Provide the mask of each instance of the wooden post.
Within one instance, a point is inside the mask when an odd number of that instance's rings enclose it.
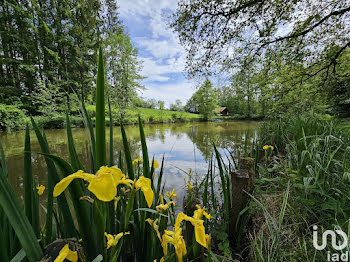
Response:
[[[244,209],[247,204],[249,197],[246,192],[251,193],[253,189],[254,185],[255,171],[254,173],[255,168],[254,167],[255,163],[254,159],[250,158],[241,158],[239,161],[239,170],[237,171],[231,172],[232,201],[232,205],[230,211],[230,218],[229,227],[230,239],[234,240],[236,235],[237,231],[236,225],[239,217],[239,213]]]

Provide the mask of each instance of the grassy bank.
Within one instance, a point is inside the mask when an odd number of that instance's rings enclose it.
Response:
[[[201,121],[201,115],[189,113],[182,111],[175,111],[144,108],[135,108],[129,108],[124,111],[124,118],[123,122],[126,124],[137,124],[139,115],[141,116],[143,123],[167,123]],[[4,130],[23,129],[25,128],[25,123],[30,121],[30,118],[28,117],[19,109],[7,106],[3,108],[3,114],[0,114],[0,129]],[[48,115],[35,116],[33,117],[39,127],[47,129],[61,128],[65,128],[65,112],[55,113]],[[73,127],[83,127],[84,123],[83,118],[80,113],[80,108],[77,106],[72,108],[70,115],[71,119],[71,123]],[[95,125],[96,107],[93,105],[86,105],[86,110]],[[115,126],[120,124],[120,111],[117,109],[112,107],[113,122]],[[107,123],[109,124],[109,118],[106,114]],[[0,107],[0,113],[2,112]]]
[[[323,232],[327,230],[342,230],[348,235],[349,227],[350,207],[349,203],[350,191],[350,138],[348,123],[311,117],[293,117],[280,120],[267,122],[262,125],[257,143],[251,154],[256,157],[256,189],[254,193],[254,198],[249,205],[251,218],[250,226],[247,230],[246,238],[250,250],[248,254],[249,260],[256,261],[327,261],[327,252],[336,252],[329,243],[324,250],[318,252],[313,245],[313,235],[314,225],[318,228],[319,243]],[[262,150],[262,145],[273,145],[273,149]],[[337,253],[346,252],[347,247]]]

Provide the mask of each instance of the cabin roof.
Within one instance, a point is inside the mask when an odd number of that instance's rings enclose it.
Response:
[[[227,107],[219,107],[217,108],[213,111],[220,113],[224,111],[225,110],[227,110]]]

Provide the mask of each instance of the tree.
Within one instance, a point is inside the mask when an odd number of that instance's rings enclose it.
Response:
[[[332,112],[341,117],[350,117],[350,65],[349,61],[350,57],[350,49],[344,55],[340,63],[340,67],[338,71],[336,76],[333,76],[327,84],[326,89],[327,94],[327,99],[332,107]]]
[[[111,0],[102,1],[98,0],[25,0],[18,1],[8,0],[0,3],[0,89],[0,103],[15,104],[20,107],[27,110],[32,114],[40,113],[39,104],[33,101],[42,94],[42,98],[48,95],[47,89],[52,89],[52,93],[56,93],[64,97],[70,106],[70,94],[77,93],[81,99],[85,100],[92,91],[96,65],[96,51],[101,42],[102,34],[116,31],[117,15],[115,1]],[[101,30],[103,22],[100,16],[104,5],[113,15],[107,14],[106,30]],[[60,99],[59,107],[64,108],[66,104]],[[54,105],[55,111],[59,108]]]
[[[198,109],[198,111],[203,117],[206,120],[210,119],[214,114],[214,110],[217,106],[218,102],[218,92],[217,90],[213,88],[212,84],[207,78],[202,85],[200,87],[192,96],[189,100],[186,105],[187,110],[193,110],[195,113]]]
[[[153,98],[145,100],[144,99],[143,107],[148,108],[155,109],[157,106],[157,100]]]
[[[182,101],[180,99],[176,99],[174,104],[170,104],[170,105],[169,109],[172,111],[181,111],[183,110]]]
[[[108,93],[113,103],[117,105],[120,110],[123,118],[125,110],[124,110],[130,106],[133,100],[137,95],[137,91],[143,88],[140,82],[143,78],[140,74],[143,65],[139,62],[137,57],[138,51],[132,44],[129,36],[123,31],[118,34],[114,33],[110,33],[105,40],[106,57],[107,57],[106,61],[107,65],[106,69],[109,88]]]
[[[227,108],[230,114],[234,115],[238,115],[242,117],[247,115],[247,109],[245,105],[245,96],[243,90],[239,86],[229,85],[231,86],[226,86],[219,89],[218,92],[218,97],[219,95],[218,101],[219,105]]]
[[[197,96],[197,92],[195,92],[188,101],[187,100],[185,107],[184,105],[184,109],[186,112],[195,113],[199,113],[198,107],[199,108],[198,100]]]
[[[172,18],[171,25],[178,34],[181,42],[187,51],[187,68],[191,76],[196,74],[215,70],[216,68],[231,69],[242,63],[247,63],[258,58],[264,60],[270,53],[276,51],[288,61],[295,60],[302,61],[305,66],[298,76],[299,81],[314,77],[320,73],[327,79],[331,68],[337,68],[340,56],[350,45],[349,37],[350,31],[350,1],[338,0],[330,1],[291,0],[281,1],[247,0],[243,1],[237,0],[181,0],[178,5],[177,11]]]
[[[165,102],[161,100],[158,100],[157,104],[158,102],[158,107],[160,110],[164,110]]]

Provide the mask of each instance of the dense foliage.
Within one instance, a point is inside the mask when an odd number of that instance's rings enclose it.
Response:
[[[141,68],[137,58],[137,50],[132,45],[129,37],[119,19],[115,0],[63,1],[48,1],[44,0],[26,1],[1,1],[0,8],[1,13],[0,22],[0,59],[1,63],[0,76],[0,104],[13,105],[21,109],[28,115],[40,115],[47,118],[64,118],[64,113],[66,109],[75,111],[79,108],[78,97],[81,101],[93,103],[94,99],[93,85],[96,72],[97,55],[97,47],[101,45],[107,50],[106,70],[108,89],[108,94],[119,109],[129,106],[137,91],[142,86],[138,83],[142,78],[139,74]],[[14,126],[8,125],[9,129]]]
[[[349,103],[349,87],[347,83],[350,76],[349,57],[349,21],[350,7],[348,1],[311,1],[307,0],[289,1],[263,1],[259,0],[237,1],[193,1],[181,0],[178,5],[177,11],[172,17],[172,27],[178,34],[181,43],[187,51],[187,67],[190,77],[217,73],[229,80],[221,96],[220,105],[230,107],[230,113],[248,116],[255,115],[263,117],[310,110],[320,113],[332,113],[344,116],[350,116],[347,110]]]
[[[185,109],[186,111],[196,113],[200,113],[203,117],[206,120],[210,119],[214,114],[214,110],[217,106],[218,102],[218,90],[214,88],[210,80],[206,79],[202,85],[199,88],[192,96],[187,102]]]
[[[9,105],[4,105],[0,104],[0,129],[4,129],[7,128],[9,129],[17,127],[20,125],[24,126],[26,119],[26,117],[24,113],[20,109],[15,106]]]

